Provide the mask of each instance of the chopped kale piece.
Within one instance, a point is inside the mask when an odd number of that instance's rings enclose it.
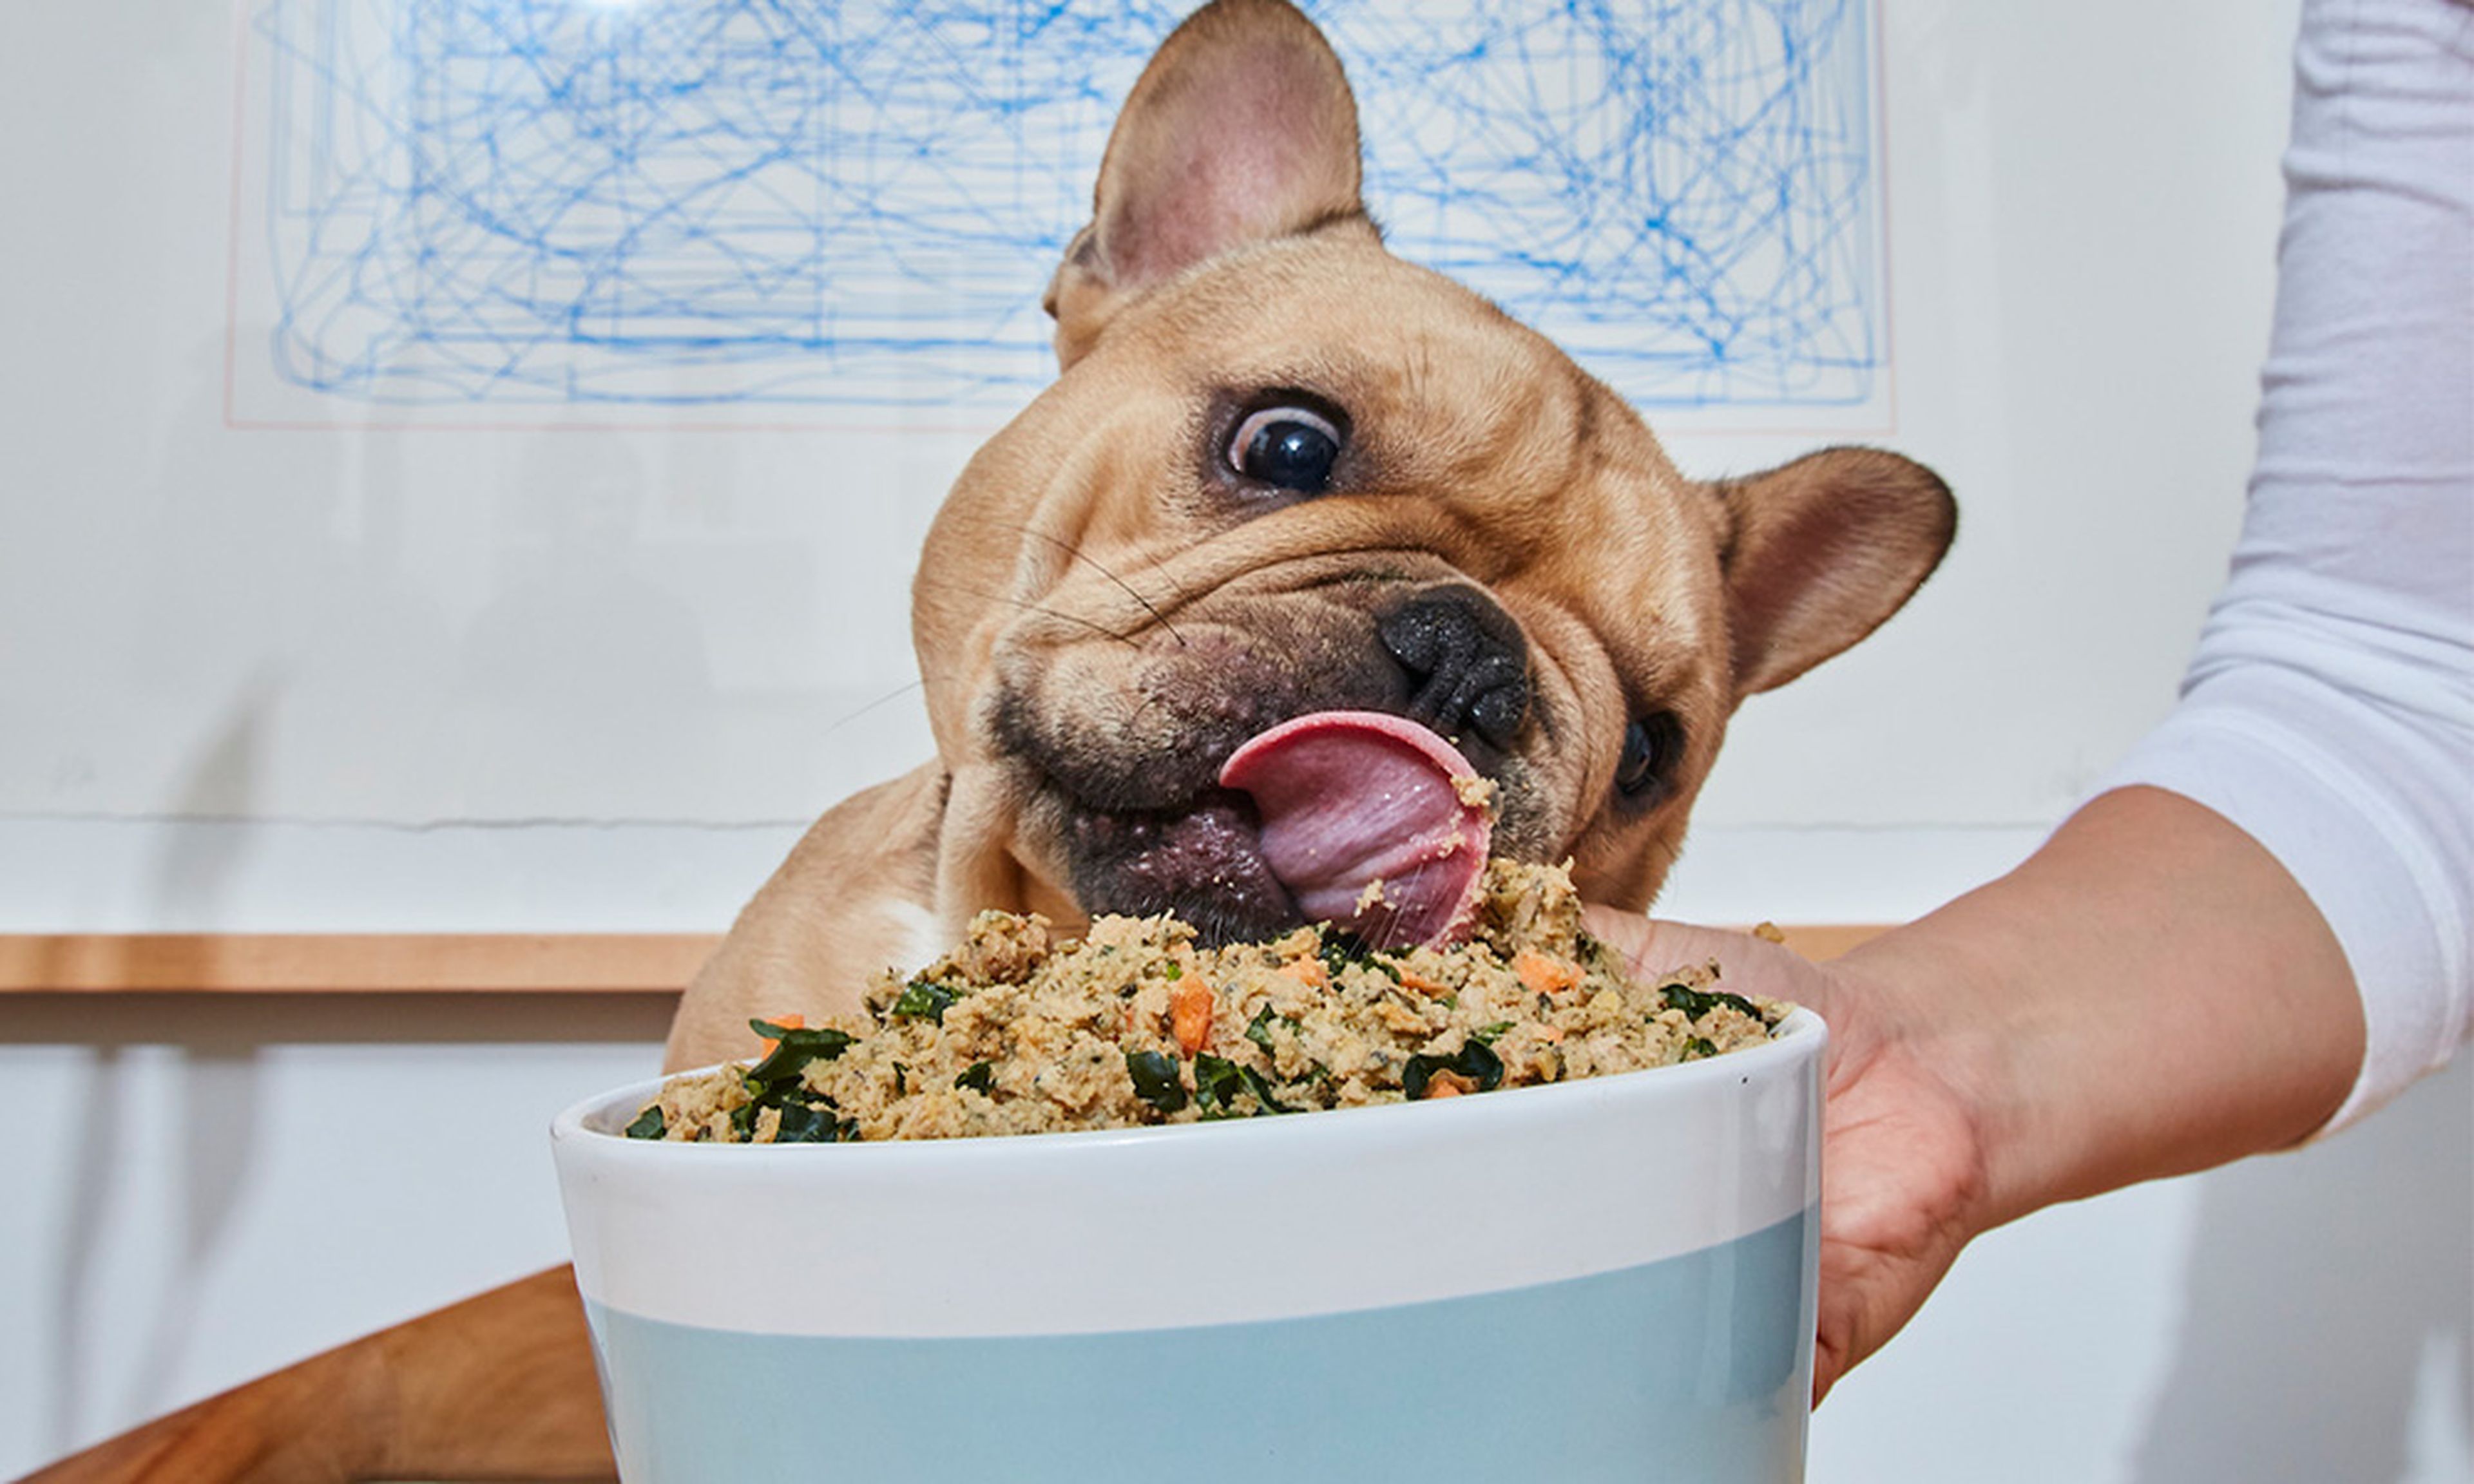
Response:
[[[856,1120],[838,1118],[831,1099],[821,1099],[813,1104],[793,1099],[780,1105],[781,1121],[775,1141],[786,1143],[856,1141],[859,1136]]]
[[[1246,1028],[1244,1035],[1270,1055],[1275,1051],[1270,1026],[1275,1019],[1295,1032],[1298,1027],[1298,1020],[1289,1017],[1275,1017],[1271,1005],[1267,1002],[1257,1012]]]
[[[1209,1118],[1235,1116],[1234,1099],[1242,1092],[1253,1095],[1262,1114],[1285,1113],[1296,1111],[1278,1101],[1268,1080],[1256,1068],[1204,1053],[1195,1057],[1197,1097]]]
[[[1297,1113],[1297,1109],[1282,1102],[1272,1088],[1272,1079],[1240,1062],[1237,1065],[1237,1081],[1245,1085],[1245,1089],[1254,1094],[1254,1105],[1266,1113]]]
[[[1685,1060],[1702,1059],[1717,1055],[1717,1048],[1712,1041],[1705,1038],[1693,1037],[1686,1041],[1684,1048]]]
[[[624,1137],[634,1139],[661,1139],[666,1132],[666,1122],[663,1109],[656,1103],[646,1107],[624,1130]]]
[[[775,1048],[744,1073],[751,1088],[761,1098],[768,1089],[796,1084],[812,1062],[837,1060],[854,1041],[853,1036],[836,1029],[787,1027],[761,1020],[750,1020],[749,1025],[760,1035],[777,1041]]]
[[[1515,1021],[1498,1021],[1478,1028],[1468,1033],[1469,1039],[1491,1047],[1493,1042],[1514,1027]]]
[[[1277,1100],[1268,1080],[1254,1067],[1240,1065],[1240,1077],[1265,1113],[1274,1114],[1290,1113],[1297,1110]]]
[[[752,1137],[759,1113],[769,1109],[781,1113],[782,1123],[776,1142],[827,1142],[858,1138],[856,1121],[837,1119],[832,1098],[807,1090],[804,1076],[812,1063],[837,1059],[856,1040],[848,1033],[829,1028],[788,1027],[755,1018],[748,1023],[760,1035],[777,1041],[772,1051],[741,1074],[751,1100],[731,1112],[730,1122],[735,1135],[743,1139]]]
[[[922,978],[910,981],[888,1009],[889,1015],[910,1018],[928,1018],[941,1025],[944,1013],[966,993],[953,985]]]
[[[1206,1053],[1200,1053],[1195,1059],[1196,1094],[1207,1115],[1214,1113],[1225,1115],[1229,1104],[1242,1089],[1236,1063]]]
[[[1681,983],[1670,983],[1661,987],[1660,992],[1667,1007],[1681,1011],[1688,1017],[1696,1019],[1722,1005],[1757,1019],[1763,1019],[1757,1006],[1741,996],[1721,991],[1698,991]]]
[[[1423,1099],[1436,1073],[1447,1071],[1475,1082],[1477,1091],[1492,1090],[1501,1085],[1504,1069],[1502,1061],[1486,1042],[1472,1038],[1465,1041],[1461,1051],[1450,1058],[1422,1053],[1409,1057],[1402,1071],[1402,1087],[1409,1101]]]
[[[1128,1074],[1139,1098],[1162,1113],[1174,1113],[1186,1106],[1188,1095],[1176,1059],[1158,1051],[1128,1051],[1125,1057]]]
[[[974,1064],[955,1078],[954,1086],[958,1089],[970,1089],[991,1095],[994,1089],[993,1065],[985,1061]]]

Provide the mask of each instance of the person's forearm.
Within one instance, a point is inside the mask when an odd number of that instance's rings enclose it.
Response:
[[[1976,1115],[1986,1161],[1980,1231],[2046,1205],[2298,1142],[2341,1104],[2362,1064],[2363,1011],[2342,950],[2308,898],[2268,853],[2222,817],[2173,793],[2132,787],[2094,800],[2016,872],[1849,954],[1837,967],[1920,1021]]]

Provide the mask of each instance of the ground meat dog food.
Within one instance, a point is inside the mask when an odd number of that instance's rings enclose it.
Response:
[[[1173,918],[1099,917],[1080,940],[1054,942],[1044,918],[984,912],[954,951],[913,976],[880,975],[859,1023],[813,1026],[752,1022],[773,1044],[760,1061],[673,1078],[626,1131],[632,1137],[737,1142],[878,1140],[1062,1132],[1258,1116],[1456,1095],[1667,1065],[1764,1042],[1790,1007],[1718,990],[1713,966],[1677,970],[1647,984],[1629,979],[1618,954],[1582,932],[1580,900],[1564,869],[1493,861],[1468,940],[1452,946],[1372,952],[1336,929],[1304,927],[1270,942],[1203,949],[1189,925]]]

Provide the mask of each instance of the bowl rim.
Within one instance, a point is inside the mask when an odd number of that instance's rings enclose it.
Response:
[[[1196,1123],[931,1139],[891,1139],[828,1143],[714,1143],[626,1138],[619,1120],[652,1100],[661,1086],[675,1077],[696,1075],[729,1064],[717,1063],[640,1080],[580,1099],[557,1114],[549,1128],[553,1145],[594,1150],[598,1158],[714,1159],[713,1150],[731,1150],[723,1159],[936,1160],[987,1158],[991,1149],[1061,1150],[1152,1144],[1163,1138],[1185,1140],[1218,1138],[1229,1146],[1248,1138],[1295,1138],[1301,1119],[1283,1114]],[[1671,1089],[1680,1095],[1692,1087],[1728,1078],[1748,1082],[1754,1073],[1827,1055],[1829,1025],[1812,1008],[1799,1004],[1777,1025],[1767,1042],[1686,1063],[1497,1090],[1462,1098],[1312,1111],[1303,1121],[1307,1128],[1322,1128],[1340,1114],[1355,1120],[1345,1126],[1370,1135],[1384,1127],[1371,1119],[1408,1115],[1438,1120],[1499,1117],[1544,1112],[1554,1098],[1572,1103],[1577,1114],[1589,1105]]]

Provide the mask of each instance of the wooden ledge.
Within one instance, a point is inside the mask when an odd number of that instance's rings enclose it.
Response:
[[[715,934],[21,934],[0,936],[0,993],[215,992],[359,993],[680,993],[720,939]]]
[[[1779,925],[1784,944],[1807,958],[1817,962],[1834,958],[1888,930],[1887,924],[1821,924]]]
[[[677,993],[721,940],[702,934],[0,934],[0,993]],[[1831,958],[1882,930],[1873,925],[1811,924],[1783,928],[1787,945],[1814,960]]]

